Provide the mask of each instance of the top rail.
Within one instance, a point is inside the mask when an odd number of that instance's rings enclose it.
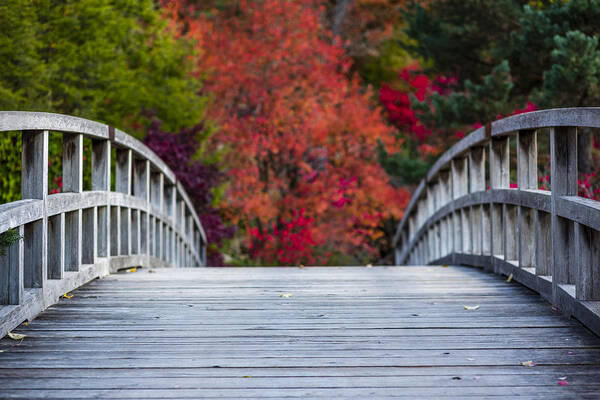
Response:
[[[90,280],[124,268],[137,266],[192,267],[204,266],[206,261],[206,234],[187,194],[171,169],[151,150],[138,140],[120,130],[101,123],[67,115],[37,112],[1,111],[0,116],[0,132],[22,131],[21,200],[0,205],[0,233],[15,229],[23,239],[14,243],[0,259],[0,334],[57,301],[58,297]],[[62,133],[62,155],[63,193],[48,194],[48,158],[49,132]],[[91,138],[91,191],[83,191],[83,138]]]
[[[438,159],[414,193],[394,236],[396,264],[460,264],[480,266],[495,272],[513,276],[516,280],[537,291],[569,314],[574,315],[600,335],[600,202],[578,197],[577,148],[578,128],[600,128],[600,108],[565,108],[530,112],[502,119],[475,130],[453,146]],[[551,191],[539,190],[537,165],[538,153],[537,130],[548,127],[550,134]],[[511,150],[517,161],[517,188],[511,188],[510,180]],[[510,140],[517,142],[511,149]]]

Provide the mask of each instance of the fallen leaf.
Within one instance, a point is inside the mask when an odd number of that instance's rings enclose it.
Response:
[[[243,376],[243,378],[251,378],[251,376],[249,375],[245,375],[247,376]]]
[[[10,332],[7,332],[7,335],[10,339],[15,340],[23,340],[26,336],[27,335],[14,333]]]
[[[461,380],[462,378],[457,376],[455,376],[451,378],[453,379],[451,380]]]
[[[565,380],[559,380],[557,383],[558,385],[563,386],[567,386],[568,384],[569,383]]]
[[[280,294],[280,297],[284,298],[288,298],[292,297],[293,294],[291,293],[284,293]]]
[[[464,309],[467,310],[478,310],[480,306],[478,305],[472,306],[464,305]]]
[[[27,320],[26,322],[23,322],[24,327],[25,326],[29,325],[28,324]]]
[[[299,267],[299,268],[303,269],[301,268],[304,268],[304,265],[300,264]]]
[[[74,294],[68,294],[66,293],[62,295],[63,298],[70,299],[74,297]]]
[[[446,268],[450,267],[448,266],[450,265],[441,265],[441,267]]]
[[[527,367],[534,367],[536,365],[533,361],[529,360],[531,361],[527,361],[521,362],[521,365]]]
[[[148,272],[149,273],[153,273],[156,272],[152,269],[149,269]]]
[[[368,268],[372,268],[372,264],[367,264],[366,267]]]
[[[508,283],[510,283],[511,282],[513,278],[513,274],[511,273],[510,273],[506,281]]]
[[[124,271],[127,273],[130,273],[138,271],[137,270],[137,268],[135,267],[131,267],[133,268],[130,268]]]

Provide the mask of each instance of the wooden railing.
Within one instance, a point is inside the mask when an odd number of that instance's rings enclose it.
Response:
[[[578,128],[600,128],[600,108],[575,108],[537,111],[502,119],[474,131],[451,148],[436,162],[414,193],[394,238],[396,264],[459,264],[477,266],[509,276],[541,294],[569,315],[573,315],[600,335],[600,202],[578,197],[577,146]],[[543,129],[550,131],[550,190],[538,190],[538,132]],[[511,140],[515,140],[516,172],[517,188],[510,188]]]
[[[0,112],[0,132],[22,131],[21,200],[0,205],[0,233],[15,229],[22,238],[9,247],[0,259],[0,337],[24,320],[31,318],[48,306],[55,303],[60,296],[95,278],[129,267],[185,267],[204,266],[206,257],[206,237],[199,219],[183,187],[178,183],[174,174],[159,157],[142,143],[121,131],[100,123],[65,115],[27,112]],[[62,132],[62,193],[48,195],[48,160],[49,132]],[[83,137],[91,138],[91,191],[83,191]],[[113,148],[116,157],[114,191],[111,191],[111,169]]]

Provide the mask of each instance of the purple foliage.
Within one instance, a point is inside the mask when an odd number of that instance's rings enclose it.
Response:
[[[184,186],[194,205],[207,235],[208,243],[217,245],[208,247],[207,258],[208,265],[223,266],[223,258],[216,248],[222,244],[223,239],[232,238],[235,229],[224,225],[221,215],[211,204],[213,197],[210,189],[218,185],[224,177],[215,166],[205,165],[193,158],[197,151],[199,144],[195,137],[203,129],[202,125],[182,130],[176,134],[162,131],[160,121],[154,120],[149,127],[148,132],[144,140],[145,144],[155,152],[174,172],[179,182]]]

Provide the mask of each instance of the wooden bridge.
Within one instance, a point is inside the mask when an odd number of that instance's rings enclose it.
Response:
[[[22,131],[22,200],[0,206],[0,233],[15,229],[21,236],[0,260],[0,336],[12,332],[0,342],[0,398],[328,398],[520,398],[600,399],[600,287],[600,203],[577,197],[577,128],[600,128],[600,108],[548,110],[519,115],[495,122],[470,134],[441,157],[416,191],[395,237],[396,263],[422,266],[315,268],[174,268],[204,266],[206,240],[201,224],[185,192],[170,169],[148,148],[123,132],[92,121],[46,113],[0,112],[0,131]],[[48,132],[63,133],[63,193],[48,195]],[[537,190],[538,135],[550,136],[551,191]],[[92,157],[90,171],[83,167],[83,137],[91,139]],[[510,188],[511,156],[516,156],[517,188]],[[83,191],[83,174],[91,173],[91,191]]]

